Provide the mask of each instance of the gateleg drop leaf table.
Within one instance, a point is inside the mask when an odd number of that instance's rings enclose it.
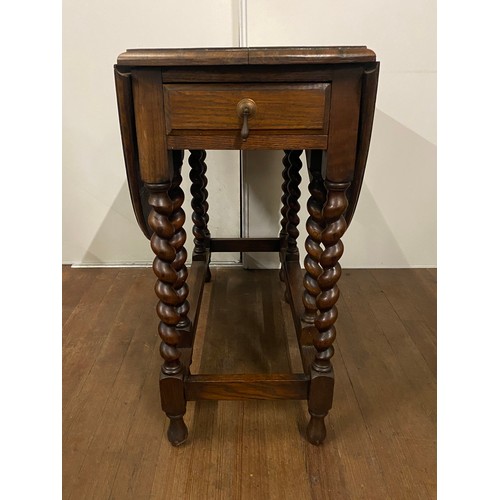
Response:
[[[332,406],[334,382],[332,361],[341,269],[339,261],[344,249],[341,239],[353,216],[362,184],[372,129],[379,68],[374,52],[363,46],[350,47],[323,47],[184,49],[133,49],[120,55],[115,66],[115,80],[122,140],[129,190],[137,222],[147,237],[156,256],[153,263],[161,345],[160,393],[162,409],[170,420],[167,435],[172,445],[179,445],[187,439],[188,431],[183,419],[187,400],[291,399],[307,399],[310,416],[306,438],[315,445],[323,442],[326,435],[324,420]],[[204,283],[211,279],[209,266],[211,253],[222,251],[271,251],[279,253],[281,263],[280,278],[284,283],[294,322],[303,365],[303,373],[245,374],[191,374],[190,367]],[[208,229],[208,205],[206,149],[284,150],[281,229],[275,238],[224,239],[212,237]],[[305,268],[305,277],[301,268],[297,244],[301,155],[306,150],[309,190]],[[185,149],[189,152],[194,248],[190,270],[186,267],[184,194],[181,188],[181,172]]]

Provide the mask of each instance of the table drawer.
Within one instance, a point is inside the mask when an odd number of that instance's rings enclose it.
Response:
[[[251,137],[253,131],[281,131],[285,133],[295,133],[306,132],[327,133],[328,124],[330,93],[330,84],[324,83],[306,84],[164,84],[164,95],[167,133],[176,135],[196,131],[222,131],[236,131],[241,129],[243,120],[238,113],[238,103],[246,99],[251,99],[255,104],[254,114],[249,117],[248,124]]]

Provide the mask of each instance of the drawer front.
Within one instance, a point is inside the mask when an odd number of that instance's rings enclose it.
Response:
[[[252,99],[255,103],[255,112],[248,121],[251,136],[253,131],[279,130],[285,133],[300,133],[300,131],[326,133],[328,126],[328,113],[330,97],[330,85],[326,83],[316,83],[312,84],[189,84],[164,84],[164,93],[167,133],[176,134],[195,130],[204,131],[234,131],[242,129],[242,118],[238,115],[237,106],[242,99]]]

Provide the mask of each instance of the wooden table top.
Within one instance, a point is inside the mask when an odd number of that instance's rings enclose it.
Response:
[[[294,64],[331,64],[376,61],[376,54],[365,46],[338,46],[336,47],[262,47],[240,48],[182,48],[160,49],[130,49],[119,55],[117,61],[118,65],[133,66],[175,66],[198,65],[271,65]]]

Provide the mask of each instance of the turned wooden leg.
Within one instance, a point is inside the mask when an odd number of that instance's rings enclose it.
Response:
[[[283,182],[281,186],[282,193],[281,200],[281,212],[282,218],[280,223],[281,225],[281,230],[279,234],[281,241],[281,248],[286,249],[288,244],[287,239],[288,211],[289,184],[290,180],[290,166],[289,151],[285,151],[285,155],[282,160],[283,168],[282,172]]]
[[[286,240],[286,253],[287,260],[299,260],[299,250],[297,247],[297,239],[299,236],[298,226],[300,221],[299,216],[300,206],[299,202],[300,194],[300,171],[302,164],[300,157],[303,151],[285,151],[285,158],[283,158],[283,164],[288,172],[288,174],[283,173],[283,177],[287,184],[283,191],[283,195],[281,199],[285,206],[281,210],[282,215],[280,236],[283,236]]]
[[[153,231],[151,246],[156,256],[153,263],[153,269],[158,279],[155,286],[155,290],[158,297],[157,312],[160,319],[158,329],[161,339],[160,352],[164,361],[161,368],[160,385],[162,408],[170,420],[167,436],[172,445],[179,445],[187,439],[188,431],[183,419],[186,409],[183,385],[184,368],[180,360],[180,352],[177,347],[181,336],[176,326],[181,321],[187,292],[185,281],[187,275],[184,264],[184,248],[185,234],[182,229],[182,222],[185,217],[181,208],[182,198],[176,180],[170,183],[147,184],[150,193],[149,202],[152,208],[148,220],[150,226]]]
[[[304,322],[314,324],[317,314],[316,297],[320,294],[320,289],[318,283],[318,279],[323,271],[319,262],[323,251],[321,247],[322,237],[322,232],[324,228],[324,222],[322,212],[326,199],[326,193],[323,179],[321,173],[321,165],[320,161],[312,161],[309,168],[310,180],[308,187],[310,195],[307,205],[309,216],[306,223],[306,228],[308,235],[305,242],[305,246],[307,254],[304,261],[304,265],[306,272],[304,278],[304,284],[305,290],[303,296],[303,302],[305,310],[302,318]]]
[[[186,281],[188,272],[185,263],[187,259],[187,252],[184,246],[187,238],[186,232],[183,227],[186,218],[185,213],[182,207],[185,197],[181,187],[182,180],[181,171],[184,152],[175,150],[173,153],[173,158],[174,174],[170,194],[173,206],[172,209],[172,223],[174,227],[174,234],[171,240],[171,244],[175,249],[176,255],[172,265],[177,274],[177,280],[174,286],[179,298],[179,303],[177,310],[180,316],[180,320],[177,325],[178,328],[187,328],[191,325],[187,316],[190,308],[187,298],[189,291]]]
[[[208,180],[206,176],[207,166],[205,162],[206,155],[206,151],[202,150],[190,150],[189,163],[191,167],[191,171],[189,176],[192,183],[191,188],[192,199],[191,204],[193,211],[192,215],[194,242],[193,260],[204,260],[209,242],[210,238],[210,233],[208,229],[208,223],[209,219],[208,212],[208,193],[207,188]],[[211,278],[211,273],[209,267],[207,267],[207,273],[205,281],[209,282]]]
[[[346,193],[349,183],[336,183],[325,181],[326,193],[326,199],[322,214],[324,226],[321,239],[324,249],[320,256],[319,262],[322,268],[322,272],[317,279],[320,291],[316,298],[316,304],[319,311],[314,323],[316,328],[313,337],[313,343],[316,349],[316,354],[310,370],[311,378],[308,405],[309,412],[311,416],[307,429],[307,439],[313,444],[317,445],[323,442],[326,435],[325,418],[332,406],[334,383],[334,373],[331,361],[334,351],[333,345],[336,335],[336,330],[334,325],[338,315],[336,305],[339,295],[339,290],[337,285],[341,272],[339,260],[343,252],[343,246],[341,238],[347,227],[344,216],[348,203]]]
[[[297,239],[299,235],[298,227],[300,220],[298,214],[300,210],[299,197],[300,199],[300,182],[301,180],[300,171],[302,164],[300,157],[302,150],[285,150],[285,155],[282,161],[283,165],[283,169],[282,176],[284,181],[282,187],[281,230],[279,234],[281,241],[281,250],[285,260],[299,260],[299,253],[297,245]],[[283,262],[280,271],[280,280],[284,281]],[[286,294],[284,299],[288,302]]]

